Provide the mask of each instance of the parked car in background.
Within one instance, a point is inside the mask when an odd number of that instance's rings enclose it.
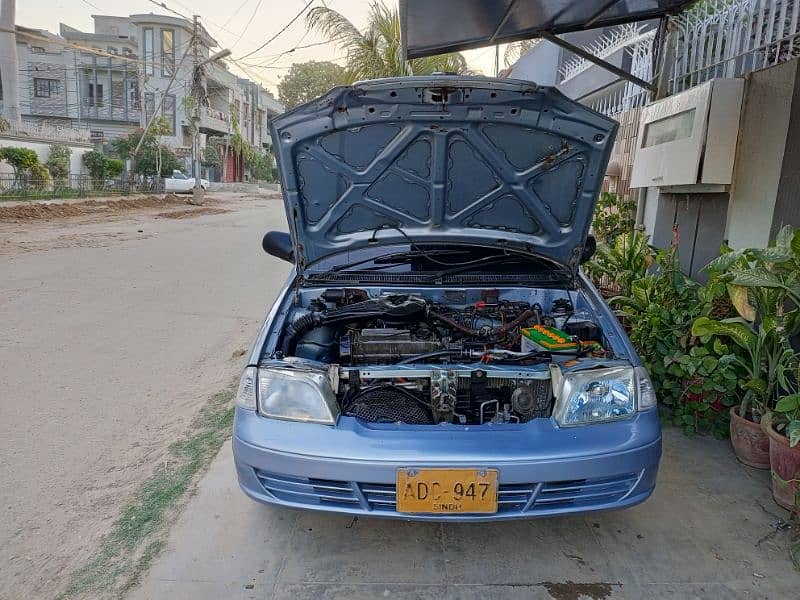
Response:
[[[618,321],[580,268],[595,249],[588,232],[617,128],[616,122],[563,96],[559,91],[523,81],[456,76],[431,76],[376,80],[333,89],[327,96],[276,117],[272,125],[290,233],[270,232],[263,239],[264,250],[293,263],[294,269],[254,342],[236,397],[233,449],[240,486],[247,495],[263,503],[335,512],[417,520],[482,521],[625,508],[644,501],[654,490],[661,453],[661,432],[652,383]]]
[[[166,192],[177,192],[175,193],[191,192],[195,185],[195,177],[187,177],[182,171],[174,170],[171,178],[165,178],[164,184]],[[200,183],[203,190],[208,190],[209,181],[201,178]]]

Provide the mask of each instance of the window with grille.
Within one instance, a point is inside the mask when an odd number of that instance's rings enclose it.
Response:
[[[60,93],[60,81],[56,79],[34,78],[34,96],[40,98],[47,98],[61,94]]]
[[[88,83],[88,105],[100,107],[104,106],[104,93],[103,84]]]

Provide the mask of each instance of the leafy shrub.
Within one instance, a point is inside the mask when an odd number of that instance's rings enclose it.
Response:
[[[5,147],[0,149],[0,160],[4,160],[11,165],[14,171],[15,178],[18,179],[27,174],[34,165],[39,164],[38,156],[34,150],[16,147]]]
[[[585,265],[585,270],[596,281],[601,283],[604,278],[616,287],[618,294],[628,296],[631,292],[632,283],[644,277],[654,260],[655,251],[648,243],[648,237],[640,232],[629,231],[617,235],[610,246],[604,245],[599,247],[594,258]]]
[[[674,244],[671,249],[657,253],[654,271],[630,282],[630,295],[613,298],[610,303],[626,321],[630,338],[650,374],[661,405],[661,414],[666,421],[682,427],[687,433],[708,432],[720,437],[727,435],[728,425],[727,408],[736,403],[744,372],[735,347],[730,347],[718,339],[702,339],[692,334],[692,325],[697,318],[713,313],[716,297],[725,291],[715,280],[703,288],[682,273],[677,258],[677,249]]]
[[[113,178],[119,177],[123,173],[124,169],[124,163],[121,159],[111,158],[107,158],[105,166],[106,177]]]
[[[117,177],[124,171],[124,164],[122,160],[108,157],[102,153],[97,151],[91,151],[84,154],[82,159],[88,170],[93,180],[101,182],[107,179]]]
[[[608,192],[602,192],[597,203],[592,224],[592,230],[599,244],[613,245],[618,235],[633,232],[635,219],[636,202],[614,193]]]
[[[46,166],[38,162],[29,169],[30,184],[35,190],[40,191],[48,189],[51,183],[51,176]]]
[[[70,157],[72,153],[71,149],[66,144],[58,143],[50,145],[50,151],[49,156],[45,164],[50,174],[55,182],[60,185],[65,184],[70,174]]]

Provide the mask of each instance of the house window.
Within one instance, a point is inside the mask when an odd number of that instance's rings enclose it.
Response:
[[[168,95],[164,97],[163,106],[163,111],[162,113],[170,129],[169,135],[175,135],[176,127],[176,99],[175,95]]]
[[[149,120],[155,111],[155,100],[154,93],[150,92],[146,92],[144,95],[145,107],[145,122],[149,122]]]
[[[144,50],[145,70],[147,75],[154,75],[154,36],[152,28],[144,28]]]
[[[169,128],[167,135],[175,135],[176,121],[176,99],[175,95],[171,95],[163,96],[160,105],[156,107],[155,94],[151,92],[145,92],[145,122],[149,122],[151,116],[155,113],[160,113],[166,122]]]
[[[162,29],[161,32],[162,68],[162,76],[167,77],[171,76],[173,74],[175,67],[175,57],[174,34],[174,30]]]
[[[34,78],[34,96],[40,98],[47,98],[60,94],[60,81],[56,79]]]
[[[104,105],[103,84],[88,83],[88,105],[101,107]]]
[[[138,86],[138,81],[134,79],[127,80],[128,104],[129,108],[136,110],[140,109],[140,98]]]

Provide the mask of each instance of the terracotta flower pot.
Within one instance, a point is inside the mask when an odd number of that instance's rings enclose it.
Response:
[[[770,469],[770,447],[769,438],[759,424],[739,416],[737,407],[730,407],[730,437],[737,460],[748,466],[760,469]]]
[[[788,439],[779,433],[771,426],[765,428],[768,435],[772,480],[772,489],[773,497],[777,504],[791,511],[800,508],[800,445],[790,447]]]

